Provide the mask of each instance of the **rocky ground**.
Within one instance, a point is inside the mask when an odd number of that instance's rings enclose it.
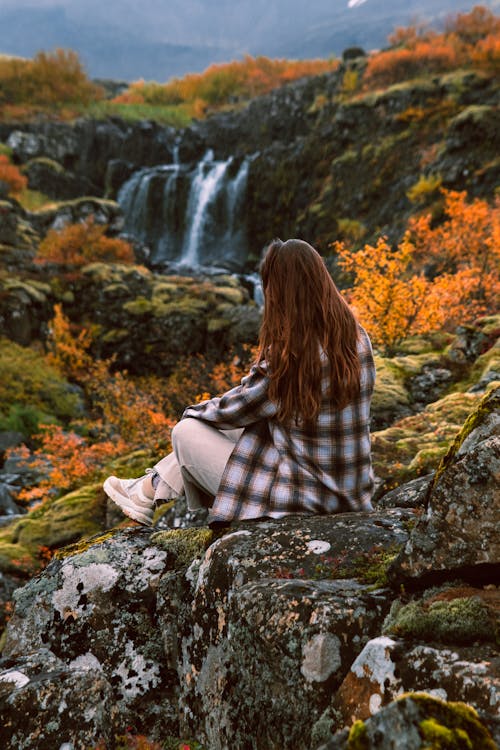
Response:
[[[63,550],[42,573],[14,593],[15,608],[7,626],[0,676],[2,726],[0,736],[6,748],[92,747],[101,738],[110,749],[126,726],[159,741],[169,736],[195,737],[210,750],[233,748],[412,748],[439,747],[438,740],[456,741],[458,747],[495,748],[500,738],[498,719],[498,533],[500,453],[498,386],[487,393],[440,465],[431,483],[417,491],[400,486],[389,507],[380,507],[372,514],[349,514],[330,517],[301,517],[241,524],[218,535],[202,527],[164,531],[130,528],[89,539],[83,546]]]

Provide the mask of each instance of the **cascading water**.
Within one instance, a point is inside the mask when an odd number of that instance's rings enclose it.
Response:
[[[204,267],[216,266],[238,271],[243,267],[247,253],[245,217],[245,196],[249,161],[236,162],[232,157],[225,161],[213,160],[213,153],[209,151],[194,169],[175,160],[173,164],[143,169],[135,173],[122,187],[117,197],[125,216],[125,231],[135,236],[151,248],[151,262],[155,265],[166,265],[194,270]]]

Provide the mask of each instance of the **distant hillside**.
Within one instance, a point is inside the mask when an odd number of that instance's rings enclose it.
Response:
[[[227,0],[186,0],[182,3],[168,3],[150,0],[135,4],[114,0],[103,3],[96,0],[66,0],[63,7],[59,0],[39,0],[35,9],[32,0],[3,0],[0,10],[0,49],[7,53],[30,56],[42,48],[67,47],[78,52],[91,76],[132,80],[142,78],[164,81],[191,71],[200,71],[213,62],[232,60],[247,53],[292,58],[337,56],[348,46],[359,45],[369,49],[383,47],[388,33],[396,26],[427,21],[439,26],[450,13],[468,10],[475,4],[469,0],[413,0],[403,3],[399,0],[366,0],[359,2],[344,0],[272,0],[242,0],[236,4]],[[498,8],[498,0],[484,0],[483,5]]]

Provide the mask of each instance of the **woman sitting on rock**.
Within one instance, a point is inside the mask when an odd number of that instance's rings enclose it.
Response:
[[[173,451],[139,479],[122,479],[111,476],[104,483],[104,490],[129,518],[151,526],[156,503],[185,495],[189,510],[210,506],[209,523],[215,525],[264,517],[278,518],[293,513],[325,514],[372,509],[373,476],[370,451],[370,402],[376,377],[370,340],[339,293],[318,252],[303,240],[291,239],[285,242],[276,239],[268,246],[261,268],[265,304],[256,363],[240,384],[223,395],[188,407],[172,432]]]

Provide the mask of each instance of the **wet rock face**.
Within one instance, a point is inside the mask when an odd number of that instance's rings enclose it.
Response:
[[[16,160],[22,163],[41,157],[49,158],[60,164],[62,168],[88,181],[100,190],[104,188],[108,161],[112,159],[126,159],[134,164],[144,166],[171,162],[175,131],[171,128],[162,127],[150,121],[126,123],[117,118],[112,122],[81,119],[73,125],[62,123],[43,123],[35,125],[23,125],[13,129],[8,133],[7,142],[13,153]]]

